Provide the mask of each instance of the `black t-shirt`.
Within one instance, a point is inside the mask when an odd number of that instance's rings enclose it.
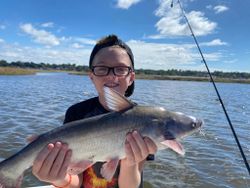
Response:
[[[98,99],[98,97],[94,97],[85,101],[80,102],[69,107],[65,115],[64,124],[70,122],[86,118],[102,114],[107,113],[109,112],[101,105]]]
[[[64,124],[67,123],[78,120],[102,114],[107,113],[109,112],[101,105],[98,99],[98,97],[94,97],[94,98],[89,99],[73,105],[67,110],[64,121]],[[103,164],[103,162],[98,162],[94,164],[94,165],[83,172],[83,182],[82,187],[87,188],[97,187],[100,188],[114,188],[118,187],[118,179],[120,168],[120,164],[118,167],[116,171],[112,180],[111,181],[107,181],[101,176],[100,171]],[[142,188],[143,184],[141,182],[140,188]]]

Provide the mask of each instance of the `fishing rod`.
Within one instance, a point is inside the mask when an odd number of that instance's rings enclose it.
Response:
[[[208,66],[202,52],[198,42],[191,26],[188,19],[185,14],[184,10],[180,2],[180,0],[177,0],[179,5],[182,12],[182,14],[185,20],[186,21],[192,36],[195,42],[200,54],[202,58],[203,63],[204,63],[210,78],[210,80],[212,83],[216,92],[218,98],[222,107],[227,120],[229,124],[234,137],[241,154],[242,158],[243,158],[244,162],[250,176],[250,168],[247,160],[236,133],[230,119],[221,97],[215,83]],[[173,0],[171,2],[171,9],[173,6]]]

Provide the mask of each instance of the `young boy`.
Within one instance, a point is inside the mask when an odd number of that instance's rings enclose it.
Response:
[[[149,154],[153,154],[156,152],[157,148],[154,142],[149,138],[145,137],[143,138],[136,130],[128,134],[126,138],[125,148],[126,158],[121,160],[120,163],[112,180],[110,181],[105,180],[100,174],[103,163],[99,162],[78,175],[71,175],[67,173],[67,168],[69,164],[72,151],[68,148],[67,144],[59,141],[55,143],[51,143],[42,150],[34,162],[33,169],[33,174],[42,181],[48,182],[57,187],[65,188],[63,187],[77,188],[81,187],[88,188],[111,188],[115,187],[124,188],[133,188],[142,187],[142,178],[141,176],[144,162]],[[109,110],[105,102],[103,90],[104,86],[109,87],[117,91],[121,94],[127,97],[132,96],[134,89],[134,81],[135,77],[134,66],[134,58],[131,49],[120,39],[114,35],[110,35],[97,42],[91,54],[89,62],[89,67],[91,71],[89,75],[98,93],[98,96],[76,104],[70,107],[66,113],[64,123],[65,123],[109,112]]]

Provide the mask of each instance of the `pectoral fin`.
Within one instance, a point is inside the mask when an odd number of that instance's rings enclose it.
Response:
[[[185,153],[185,151],[182,145],[176,140],[166,140],[160,143],[166,146],[174,151],[179,154],[183,156]]]
[[[114,175],[116,170],[119,163],[119,158],[115,158],[108,161],[109,162],[104,163],[101,169],[101,172],[100,172],[103,177],[107,180],[110,181]]]

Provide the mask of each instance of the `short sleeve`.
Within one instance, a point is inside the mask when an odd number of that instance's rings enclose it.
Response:
[[[64,124],[68,123],[69,122],[74,121],[75,117],[74,119],[74,113],[75,115],[74,109],[70,107],[70,109],[69,107],[65,114]]]

